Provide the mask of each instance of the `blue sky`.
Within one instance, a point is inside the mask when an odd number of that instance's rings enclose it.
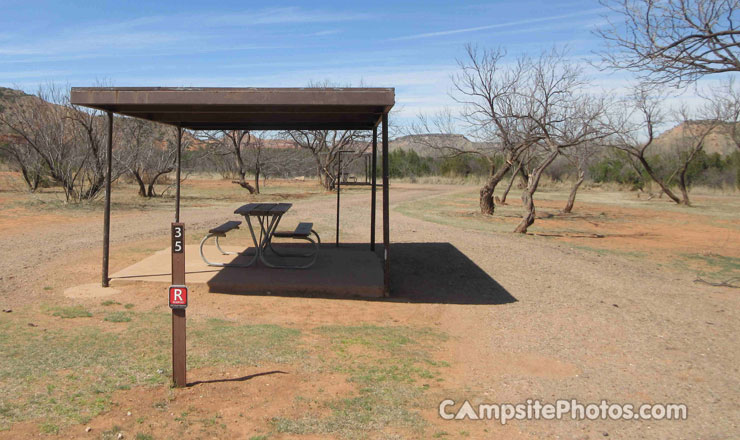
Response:
[[[320,0],[294,3],[234,1],[230,2],[176,1],[66,1],[0,0],[0,85],[34,91],[39,84],[51,81],[76,86],[89,86],[101,81],[114,86],[304,86],[311,82],[327,81],[340,86],[355,85],[395,87],[401,116],[410,117],[421,112],[433,112],[453,103],[449,95],[450,75],[457,71],[456,60],[462,56],[466,42],[485,47],[503,46],[513,56],[523,53],[536,54],[555,45],[567,45],[575,58],[592,57],[600,42],[591,30],[602,22],[605,11],[595,0],[555,1],[391,1],[359,2]],[[589,69],[598,85],[613,85],[627,81],[624,74],[606,74]]]

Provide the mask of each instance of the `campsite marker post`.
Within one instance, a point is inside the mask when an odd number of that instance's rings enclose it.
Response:
[[[169,305],[172,310],[172,362],[173,380],[176,387],[186,387],[186,326],[187,288],[185,284],[185,266],[184,223],[172,223],[172,284],[169,289]]]

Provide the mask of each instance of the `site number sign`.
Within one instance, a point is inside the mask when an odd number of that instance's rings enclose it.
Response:
[[[184,250],[184,227],[179,224],[173,224],[172,229],[172,249],[173,253],[182,253]]]
[[[173,309],[186,309],[188,302],[188,288],[183,285],[173,285],[169,287],[169,307]]]

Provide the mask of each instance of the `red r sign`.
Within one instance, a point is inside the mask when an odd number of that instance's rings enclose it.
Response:
[[[187,298],[188,290],[186,286],[182,285],[173,285],[169,287],[169,307],[173,309],[185,309],[188,303]]]

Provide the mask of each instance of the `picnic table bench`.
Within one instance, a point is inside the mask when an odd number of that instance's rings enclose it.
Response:
[[[250,231],[255,250],[253,254],[224,251],[220,246],[218,239],[234,229],[239,229],[241,221],[229,221],[210,230],[201,242],[200,251],[202,259],[210,266],[225,267],[248,267],[252,265],[258,260],[268,267],[275,268],[289,268],[300,269],[307,268],[313,265],[317,259],[320,246],[320,237],[313,229],[313,223],[301,222],[293,231],[277,231],[277,227],[284,214],[293,206],[289,203],[250,203],[237,208],[234,213],[244,216]],[[203,252],[203,247],[206,241],[213,237],[218,249],[223,255],[249,255],[253,257],[248,263],[214,263],[206,259]],[[313,249],[308,252],[298,254],[294,253],[280,252],[275,249],[272,241],[274,237],[298,239],[307,241],[313,245]],[[296,265],[279,264],[268,260],[265,256],[268,247],[271,252],[280,257],[311,257],[310,261]],[[252,218],[257,218],[257,223],[253,225]],[[255,231],[255,226],[259,226],[259,233]],[[315,235],[316,241],[311,238],[311,234]]]

